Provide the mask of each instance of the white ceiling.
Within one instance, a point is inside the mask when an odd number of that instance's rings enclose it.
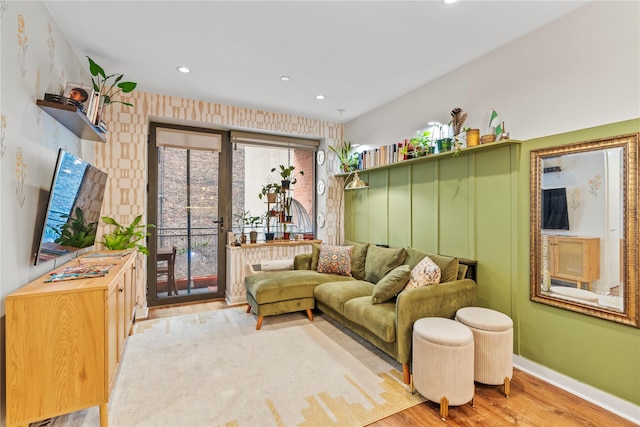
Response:
[[[84,62],[88,54],[109,73],[124,73],[125,80],[136,81],[140,91],[298,115],[337,122],[347,122],[555,20],[585,5],[589,1],[497,1],[465,0],[446,6],[439,0],[400,1],[61,1],[44,1],[61,30]],[[176,66],[190,66],[191,74],[177,73]],[[289,82],[281,82],[281,75],[291,76]],[[321,102],[314,98],[319,93],[326,96]]]

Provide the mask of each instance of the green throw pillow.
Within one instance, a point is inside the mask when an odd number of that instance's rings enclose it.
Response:
[[[375,304],[386,302],[402,291],[409,279],[411,272],[411,267],[408,265],[400,265],[392,270],[377,283],[374,287],[372,297],[372,302]]]
[[[413,248],[406,248],[407,255],[404,262],[414,268],[425,256],[429,256],[432,260],[441,270],[441,276],[440,283],[458,280],[458,265],[459,263],[458,258],[423,252]]]
[[[319,258],[320,254],[320,249],[321,245],[318,243],[313,243],[312,245],[311,264],[310,269],[314,271],[317,271]]]
[[[365,280],[365,265],[367,252],[369,244],[365,243],[361,243],[353,242],[345,239],[343,243],[344,246],[353,246],[353,251],[351,255],[351,273],[354,278],[358,280]]]
[[[375,284],[392,270],[396,267],[404,263],[406,252],[404,248],[384,248],[370,244],[367,253],[365,265],[365,280]]]

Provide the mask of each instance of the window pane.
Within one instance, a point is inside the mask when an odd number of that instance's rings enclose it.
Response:
[[[265,216],[267,209],[266,198],[260,199],[259,195],[264,185],[271,183],[280,183],[279,165],[287,166],[291,165],[295,166],[293,173],[296,180],[289,194],[292,198],[291,210],[292,224],[287,225],[285,230],[280,222],[272,219],[270,231],[276,233],[275,239],[282,239],[284,230],[291,233],[290,239],[294,239],[296,234],[313,233],[314,201],[315,180],[313,167],[314,163],[314,151],[236,144],[233,153],[233,231],[239,239],[243,232],[248,235],[252,228],[241,220],[242,212],[249,212],[250,216],[257,216],[261,218],[259,225],[255,228],[258,233],[258,241],[265,242]],[[271,172],[271,168],[276,168],[276,172]],[[300,171],[304,171],[304,175],[299,175]]]

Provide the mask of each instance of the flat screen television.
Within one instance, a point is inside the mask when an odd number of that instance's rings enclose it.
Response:
[[[41,235],[35,257],[35,265],[72,253],[95,244],[96,228],[99,220],[107,178],[107,174],[94,166],[64,150],[60,149],[58,154],[50,189],[46,211],[43,222],[40,227]]]
[[[546,189],[542,190],[542,229],[554,229],[569,230],[569,223],[566,192],[566,188],[557,188],[553,189]]]

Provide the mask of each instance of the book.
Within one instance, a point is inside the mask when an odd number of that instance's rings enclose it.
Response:
[[[64,91],[64,95],[67,99],[67,103],[74,105],[84,113],[87,114],[89,107],[93,100],[94,91],[92,86],[80,83],[71,82],[67,82]]]
[[[66,267],[61,270],[51,273],[48,279],[43,282],[47,283],[62,281],[72,280],[105,276],[116,264],[81,264],[77,266]]]

